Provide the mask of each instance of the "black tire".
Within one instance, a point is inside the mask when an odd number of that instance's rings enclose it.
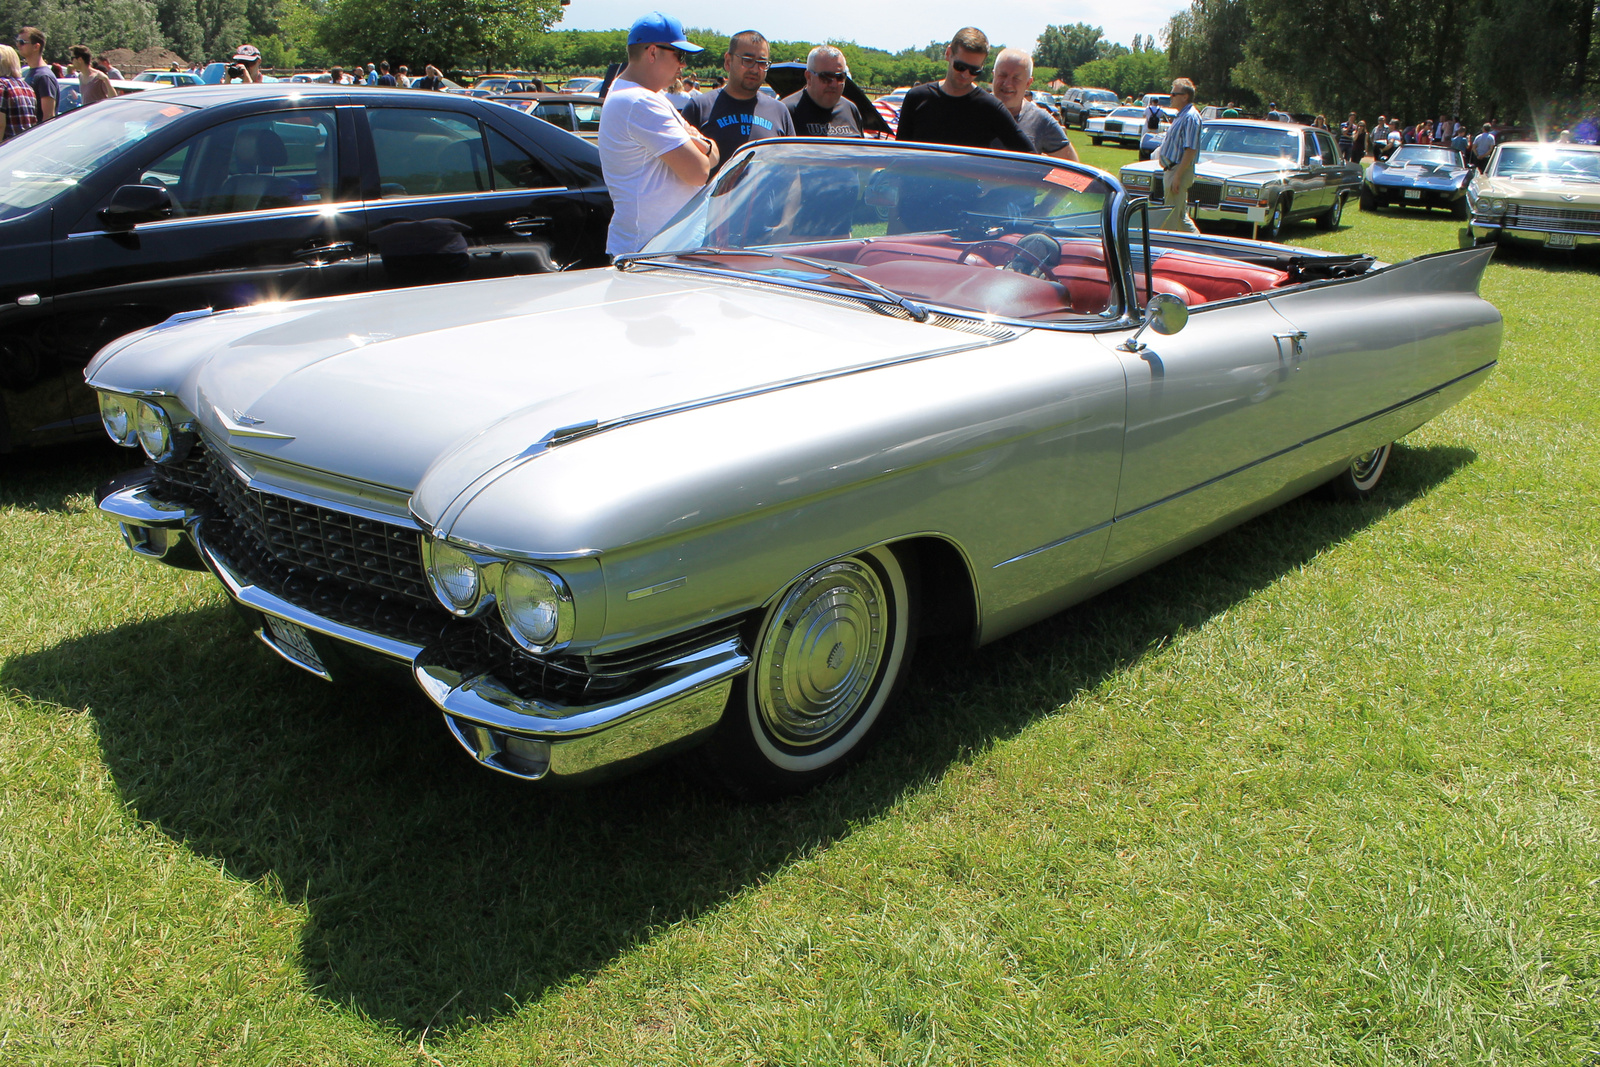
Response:
[[[1463,196],[1450,204],[1450,213],[1452,217],[1458,220],[1466,220],[1469,216],[1469,212],[1467,199]]]
[[[720,783],[741,797],[768,798],[804,791],[839,772],[861,754],[881,729],[915,647],[915,573],[892,549],[879,548],[823,563],[796,580],[778,597],[764,619],[755,640],[752,667],[736,681],[728,705],[704,751],[710,770]]]
[[[1377,210],[1378,204],[1375,196],[1369,187],[1363,186],[1359,195],[1359,204],[1360,210],[1369,212]]]
[[[1328,211],[1317,217],[1316,221],[1319,229],[1328,230],[1337,229],[1342,217],[1346,196],[1342,192],[1337,194],[1333,205]]]
[[[1098,146],[1102,145],[1103,141],[1102,137],[1095,136],[1091,136],[1091,141],[1094,146]]]
[[[1271,213],[1260,228],[1260,236],[1262,240],[1273,242],[1280,241],[1288,222],[1287,218],[1290,201],[1289,196],[1282,196],[1275,202]]]
[[[1349,501],[1365,500],[1375,491],[1387,468],[1387,464],[1392,454],[1392,444],[1386,444],[1378,448],[1354,457],[1349,465],[1336,476],[1321,487],[1323,495],[1330,498]]]

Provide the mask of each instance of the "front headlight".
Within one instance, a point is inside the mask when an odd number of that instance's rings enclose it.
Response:
[[[501,617],[514,639],[527,650],[540,654],[571,639],[573,629],[574,611],[571,593],[558,576],[529,564],[517,562],[507,564],[502,572],[498,600]]]
[[[129,398],[106,392],[99,392],[98,396],[100,412],[104,429],[116,444],[126,447],[138,447],[135,431],[134,418],[129,406]]]
[[[1259,191],[1258,187],[1238,185],[1227,185],[1226,190],[1226,196],[1231,199],[1242,199],[1253,200],[1257,198]]]
[[[436,597],[449,611],[458,616],[470,616],[481,604],[484,583],[482,572],[477,563],[467,552],[447,543],[425,537],[423,546],[425,567],[430,586]]]
[[[134,421],[138,443],[148,457],[157,462],[165,462],[172,457],[174,436],[171,424],[166,414],[160,407],[141,400],[136,403]]]
[[[1125,186],[1129,188],[1148,188],[1150,179],[1148,174],[1127,174],[1122,177],[1122,181]]]
[[[1505,211],[1507,206],[1506,200],[1502,198],[1496,198],[1489,201],[1490,210],[1496,213],[1500,213]]]

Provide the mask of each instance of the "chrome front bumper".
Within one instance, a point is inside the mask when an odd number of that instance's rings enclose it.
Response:
[[[1469,229],[1474,239],[1503,240],[1533,243],[1548,247],[1569,248],[1582,248],[1600,246],[1600,232],[1577,232],[1557,227],[1543,227],[1533,223],[1513,219],[1509,225],[1503,224],[1501,216],[1487,217],[1475,215],[1469,221]],[[1569,237],[1572,243],[1567,245],[1564,239]]]
[[[425,646],[342,624],[308,611],[253,583],[205,544],[205,518],[193,509],[163,501],[150,490],[148,472],[139,471],[112,481],[96,492],[99,509],[118,525],[125,542],[134,553],[177,566],[205,568],[215,574],[235,601],[258,614],[289,622],[312,634],[407,664],[425,695],[442,710],[446,726],[473,758],[490,769],[523,779],[579,783],[611,777],[703,740],[719,721],[736,676],[749,667],[749,657],[732,638],[679,656],[654,670],[649,685],[627,695],[587,705],[570,706],[520,697],[491,675],[466,677],[442,664],[427,662]],[[262,622],[255,635],[286,660],[331,682],[332,674],[318,669],[277,638],[271,625]]]

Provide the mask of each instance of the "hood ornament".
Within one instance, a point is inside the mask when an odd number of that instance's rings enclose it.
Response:
[[[237,409],[233,409],[232,413],[233,419],[236,423],[246,426],[257,426],[263,423],[265,420],[251,416]]]

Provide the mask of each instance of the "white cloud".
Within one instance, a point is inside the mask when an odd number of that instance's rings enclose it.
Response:
[[[894,51],[947,39],[958,29],[973,22],[973,4],[951,0],[928,0],[915,6],[823,0],[765,9],[754,15],[751,4],[729,0],[701,0],[692,4],[660,0],[661,9],[690,26],[708,27],[727,34],[751,27],[776,40],[853,40],[858,44]],[[1127,45],[1135,34],[1160,34],[1172,14],[1188,5],[1172,0],[1131,0],[1115,5],[1018,0],[986,12],[974,21],[996,45],[1031,49],[1046,25],[1084,22],[1104,28],[1107,39]],[[573,0],[558,29],[623,29],[651,9],[651,0]]]

